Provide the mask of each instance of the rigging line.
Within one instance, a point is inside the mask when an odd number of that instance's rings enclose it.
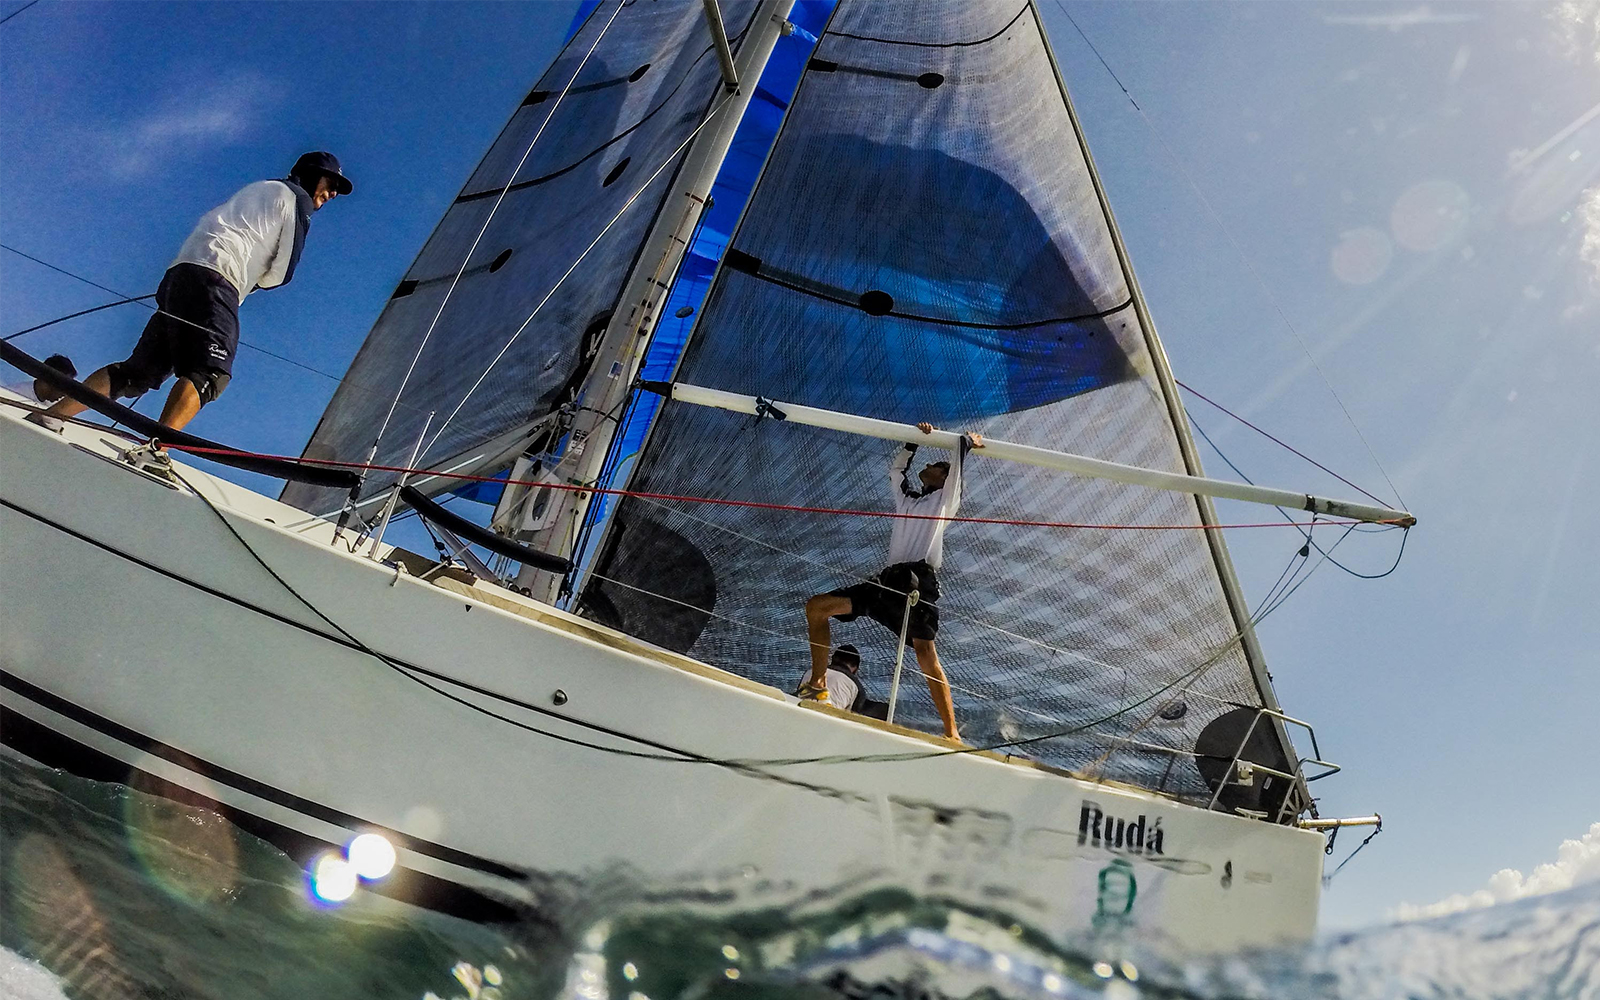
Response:
[[[1177,385],[1223,413],[1265,437],[1359,492],[1380,505],[1385,502],[1368,491],[1268,432],[1235,413],[1179,380],[1174,379]]]
[[[746,775],[770,780],[833,797],[856,797],[856,793],[773,774],[738,759],[725,760],[679,751],[679,756],[652,754],[595,744],[543,730],[504,716],[438,688],[414,674],[432,674],[424,668],[398,664],[349,635],[343,640],[215,590],[144,561],[12,504],[0,497],[0,504],[151,571],[185,584],[210,595],[331,642],[364,652],[429,690],[479,713],[516,727],[566,743],[617,755],[684,763],[707,763],[725,767]],[[196,491],[196,496],[216,514],[230,532],[271,575],[303,604],[321,617],[319,612],[267,565],[208,498]],[[532,707],[467,683],[432,673],[475,693],[535,711]],[[655,746],[661,745],[642,737],[588,723],[589,728],[620,738]],[[984,748],[963,748],[921,755],[934,757],[979,751]],[[774,759],[773,763],[790,763],[789,759]],[[795,759],[804,764],[808,759]]]
[[[29,0],[29,1],[3,18],[0,18],[0,25],[4,24],[10,20],[36,4],[40,0]]]
[[[41,265],[49,269],[119,297],[126,295],[124,293],[93,281],[81,275],[22,251],[5,243],[0,243],[0,249],[3,249]]]
[[[793,634],[781,632],[743,620],[720,614],[710,609],[703,608],[683,600],[648,590],[593,571],[591,577],[649,597],[675,604],[696,611],[738,627],[765,634],[796,645],[804,644],[808,650],[818,647],[832,653],[832,645],[813,642],[808,638],[803,641]],[[946,679],[943,682],[953,690],[967,695],[976,700],[1012,709],[1049,722],[1055,722],[1053,718],[990,696],[975,689],[964,687]],[[931,680],[939,680],[922,671],[919,664],[916,668],[916,674]]]
[[[1351,533],[1348,527],[1344,534],[1325,551],[1318,547],[1320,558],[1314,563],[1302,567],[1305,571],[1303,576],[1271,606],[1266,608],[1250,618],[1245,628],[1241,628],[1234,638],[1218,650],[1213,659],[1205,664],[1196,674],[1195,681],[1213,666],[1221,661],[1223,654],[1244,636],[1246,629],[1254,629],[1269,615],[1275,611],[1319,569],[1323,562],[1331,561],[1330,553]],[[1136,735],[1157,718],[1159,711],[1150,715],[1128,733],[1129,738]],[[1118,750],[1112,746],[1095,764],[1103,763]],[[1187,693],[1187,686],[1180,693]]]
[[[671,165],[698,135],[738,95],[728,94],[696,127],[689,135],[642,184],[554,284],[497,354],[441,425],[420,454],[425,454],[438,442],[453,419],[465,405],[468,400],[566,280],[664,170]]]
[[[1322,878],[1322,883],[1324,887],[1330,884],[1333,878],[1363,849],[1382,831],[1381,821],[1370,834],[1330,873]],[[1331,848],[1333,840],[1330,836],[1329,847]]]
[[[1264,293],[1274,310],[1299,344],[1324,385],[1339,407],[1396,498],[1398,507],[1405,507],[1403,498],[1345,403],[1339,395],[1296,325],[1292,322],[1249,256],[1245,252],[1210,201],[1145,111],[1133,99],[1120,79],[1067,9],[1062,0],[1056,0],[1057,5],[1118,85],[1129,98],[1141,118]]]
[[[1016,15],[1003,27],[991,35],[981,39],[952,42],[923,42],[858,35],[837,31],[825,30],[823,34],[855,40],[884,44],[923,48],[954,48],[975,46],[994,40],[1011,28],[1032,6],[1031,0],[1021,7]]]
[[[423,476],[438,479],[447,479],[564,491],[751,509],[903,520],[931,520],[957,524],[966,523],[1029,527],[1094,530],[1179,531],[1293,527],[1303,529],[1310,524],[1359,524],[1340,520],[1304,522],[1293,521],[1217,524],[1152,525],[1148,524],[1108,524],[924,514],[807,506],[600,487],[588,484],[546,482],[539,480],[511,480],[498,477],[413,467],[323,459],[294,459],[322,466]],[[290,458],[267,453],[173,445],[180,450],[201,454],[227,454],[247,457]]]
[[[613,136],[577,160],[550,173],[513,184],[508,191],[518,191],[550,181],[568,173],[637,130],[669,104],[679,91],[692,77],[695,69],[703,58],[715,50],[715,46],[708,46],[685,71],[684,75],[662,101],[645,114],[632,125]],[[458,196],[454,204],[484,199],[495,193],[493,189]],[[740,33],[729,38],[730,44],[738,44],[749,30],[748,24]]]
[[[1266,613],[1276,608],[1279,601],[1287,598],[1310,573],[1309,554],[1313,546],[1307,544],[1301,546],[1290,559],[1285,569],[1293,569],[1285,581],[1281,576],[1279,585],[1275,585],[1260,601],[1256,610],[1257,618],[1264,617]],[[1316,549],[1325,559],[1328,555],[1320,547]],[[1302,559],[1298,566],[1294,563],[1296,559]]]
[[[913,761],[962,754],[997,752],[1078,734],[1116,720],[1122,715],[1144,705],[1166,693],[1191,675],[1203,672],[1207,665],[1203,664],[1169,682],[1139,700],[1091,721],[1049,733],[982,745],[930,751],[914,751],[890,754],[834,755],[782,759],[772,758],[764,759],[765,765],[861,763]]]
[[[855,571],[846,568],[834,566],[799,553],[791,552],[773,544],[689,513],[670,508],[652,498],[641,498],[645,503],[712,528],[723,531],[745,541],[823,569],[839,577],[858,575]],[[952,609],[941,607],[941,612],[945,617],[995,631],[1013,639],[1108,670],[1118,669],[1086,654],[1054,646],[1046,642],[1014,632],[978,619],[959,614]]]
[[[387,391],[360,384],[273,351],[246,340],[241,336],[238,344],[251,350],[357,390],[375,395],[387,395]],[[121,292],[94,281],[82,275],[17,249],[1,242],[0,248],[12,252],[33,262],[95,288],[120,296]],[[51,325],[114,306],[134,302],[142,302],[155,297],[155,292],[147,295],[123,298],[118,301],[67,315],[9,335],[2,339],[8,341]],[[213,332],[205,326],[157,307],[145,305],[157,314],[207,333]],[[413,413],[421,412],[418,408],[409,404],[400,404]]]
[[[4,341],[9,342],[22,336],[66,321],[118,306],[150,299],[155,297],[155,292],[140,296],[123,298],[112,302],[81,310],[41,323],[5,336]]]
[[[1252,614],[1252,618],[1259,616],[1261,611],[1283,585],[1285,580],[1291,578],[1291,570],[1297,575],[1296,559],[1303,560],[1309,557],[1309,551],[1302,545],[1294,553],[1284,567],[1275,583],[1271,586]],[[1302,556],[1303,551],[1307,555]]]
[[[1190,423],[1212,449],[1234,473],[1247,483],[1253,483],[1219,448],[1193,417],[1186,413]],[[1397,569],[1399,564],[1399,554],[1396,559],[1389,569],[1377,574],[1364,574],[1353,570],[1336,560],[1331,560],[1335,567],[1348,574],[1359,579],[1379,579],[1389,575]],[[1294,523],[1308,544],[1315,548],[1325,556],[1331,552],[1331,548],[1325,552],[1316,544],[1308,530],[1300,523]],[[1328,521],[1318,522],[1313,518],[1312,527],[1319,523],[1334,525],[1342,525],[1348,523],[1341,521]],[[1291,516],[1280,507],[1273,507],[1287,518]],[[1405,539],[1403,535],[1399,553],[1403,554]],[[1350,522],[1352,531],[1357,526],[1354,522]],[[1388,530],[1398,526],[1391,524]],[[1402,528],[1408,535],[1409,529]]]
[[[1131,296],[1123,302],[1105,309],[1078,315],[1055,317],[1010,324],[986,323],[902,312],[891,309],[882,315],[905,320],[955,328],[994,331],[1018,331],[1053,325],[1078,323],[1107,318],[1132,306],[1134,301]],[[820,300],[855,309],[861,309],[860,301],[833,294],[759,270],[752,271],[734,267],[732,271]],[[1022,352],[1010,351],[1015,356],[1021,356]]]
[[[396,391],[388,412],[381,424],[373,446],[374,454],[384,434],[425,348],[472,257],[516,177],[576,80],[625,5],[620,2],[599,33],[535,133],[488,214],[483,224],[464,257],[420,343]]]
[[[263,569],[294,598],[358,650],[378,660],[397,673],[434,693],[479,713],[526,731],[572,745],[625,757],[679,763],[699,763],[716,765],[747,775],[827,794],[846,795],[851,793],[770,773],[755,765],[735,760],[724,760],[684,751],[668,753],[641,751],[603,745],[542,729],[503,715],[446,690],[422,677],[420,668],[404,666],[369,646],[331,619],[278,574],[239,533],[225,515],[211,500],[174,470],[174,476],[209,508],[229,532]],[[612,735],[652,745],[652,741],[618,731],[608,731]],[[462,686],[496,698],[493,693],[457,681]]]
[[[1195,670],[1192,677],[1178,693],[1186,694],[1189,688],[1214,666],[1222,661],[1223,656],[1242,639],[1247,629],[1253,629],[1281,605],[1296,590],[1305,583],[1322,563],[1329,560],[1328,554],[1318,549],[1321,558],[1307,569],[1304,576],[1277,603],[1249,619],[1246,626],[1241,628],[1233,638],[1219,648],[1212,658]],[[1131,729],[1127,735],[1130,739],[1148,726],[1159,716],[1159,710],[1152,713]],[[1120,748],[1113,746],[1088,766],[1094,767],[1107,762]],[[1332,551],[1340,543],[1336,542],[1328,551]],[[1349,534],[1348,530],[1340,541]]]

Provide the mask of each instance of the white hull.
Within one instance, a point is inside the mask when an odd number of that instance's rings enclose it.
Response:
[[[1100,873],[1131,866],[1138,894],[1123,923],[1198,950],[1307,940],[1314,928],[1324,843],[1321,834],[1202,810],[1134,789],[1091,782],[988,755],[960,754],[909,761],[764,766],[779,781],[713,763],[625,757],[560,739],[631,752],[728,760],[937,751],[943,742],[798,703],[793,698],[498,590],[424,582],[328,544],[332,525],[245,489],[180,465],[266,563],[335,624],[454,695],[547,733],[523,730],[431,692],[341,637],[264,570],[203,502],[107,460],[126,444],[112,435],[69,425],[64,438],[24,423],[10,406],[0,408],[0,694],[7,713],[3,736],[14,750],[91,770],[133,769],[210,795],[250,828],[286,832],[283,842],[341,844],[362,827],[396,831],[402,865],[385,890],[466,913],[446,898],[461,885],[538,904],[516,871],[580,875],[624,866],[652,883],[739,877],[807,891],[887,871],[948,875],[950,892],[1007,892],[1053,933],[1083,933],[1107,906]],[[1082,828],[1096,813],[1161,831],[1160,852],[1109,849]]]

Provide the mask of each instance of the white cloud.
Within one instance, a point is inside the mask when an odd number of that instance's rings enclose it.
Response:
[[[1479,20],[1479,14],[1455,12],[1445,13],[1433,11],[1429,5],[1425,4],[1410,10],[1401,10],[1380,14],[1342,15],[1324,15],[1323,22],[1329,24],[1386,28],[1397,33],[1405,28],[1426,24],[1458,23]]]
[[[1561,891],[1585,882],[1600,881],[1600,821],[1593,824],[1580,840],[1565,840],[1558,849],[1556,862],[1538,865],[1529,876],[1515,869],[1502,869],[1490,878],[1485,887],[1468,894],[1456,894],[1431,904],[1402,903],[1389,915],[1394,919],[1405,921],[1423,920],[1519,899]]]
[[[1569,58],[1589,57],[1595,64],[1600,64],[1600,0],[1563,0],[1552,9],[1548,15],[1555,24],[1558,37]]]
[[[99,134],[111,173],[126,178],[145,175],[159,167],[163,156],[176,146],[189,150],[199,146],[240,141],[263,118],[263,112],[278,100],[278,88],[259,75],[246,73],[215,81],[199,88],[181,88],[156,107],[129,120],[102,128]]]
[[[1594,268],[1594,274],[1591,280],[1600,284],[1600,185],[1582,192],[1579,202],[1577,216],[1582,228],[1579,251],[1580,259]]]

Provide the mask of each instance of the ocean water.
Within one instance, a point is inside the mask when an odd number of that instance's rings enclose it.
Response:
[[[660,1000],[758,997],[776,1000],[994,998],[1140,1000],[1251,998],[1485,998],[1600,1000],[1600,884],[1438,920],[1325,937],[1308,948],[1202,959],[1154,953],[1144,942],[1122,938],[1058,940],[1005,914],[881,884],[781,907],[729,896],[681,896],[617,879],[552,887],[553,908],[518,924],[487,928],[394,904],[364,891],[339,906],[316,903],[305,872],[278,850],[198,807],[170,802],[121,785],[84,780],[0,756],[0,997],[22,999],[337,998],[341,1000]]]

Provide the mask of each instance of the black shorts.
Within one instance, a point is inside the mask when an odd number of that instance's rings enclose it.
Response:
[[[849,622],[864,614],[898,636],[905,613],[905,594],[912,589],[919,590],[919,602],[912,607],[907,632],[907,641],[914,639],[934,640],[938,630],[939,616],[937,604],[940,594],[936,572],[925,562],[893,564],[864,582],[829,592],[835,596],[846,597],[852,601],[852,612],[834,616],[840,621]]]
[[[150,319],[129,358],[113,367],[113,395],[130,396],[158,388],[173,374],[192,380],[205,396],[210,386],[213,398],[227,382],[239,339],[238,291],[217,271],[191,263],[178,263],[166,272],[155,295],[159,312]]]

